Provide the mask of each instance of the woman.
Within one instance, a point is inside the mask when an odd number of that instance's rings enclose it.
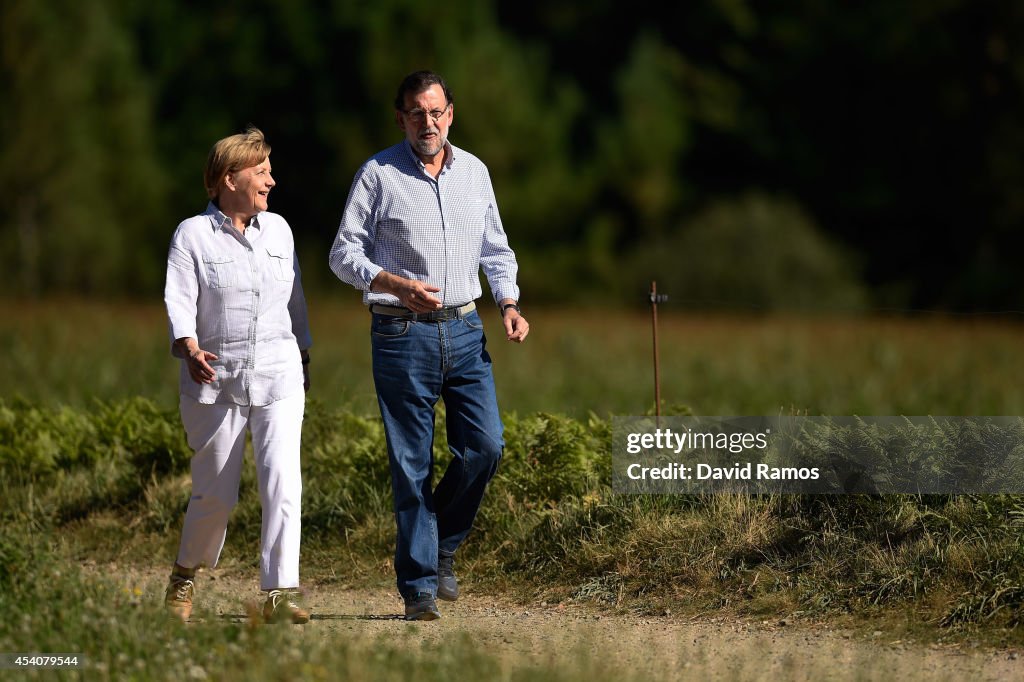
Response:
[[[223,545],[229,515],[237,500],[247,430],[251,433],[262,508],[261,557],[261,588],[269,593],[263,611],[266,621],[306,623],[310,614],[298,605],[301,488],[300,441],[311,340],[291,228],[281,216],[268,212],[268,194],[275,184],[271,174],[270,149],[261,131],[251,126],[246,132],[219,140],[210,151],[204,173],[209,203],[203,214],[187,219],[176,228],[169,250],[165,293],[173,355],[181,359],[180,409],[189,445],[195,451],[191,462],[192,494],[185,517],[180,545],[164,601],[173,614],[186,621],[192,610],[195,569],[201,564],[216,566]]]

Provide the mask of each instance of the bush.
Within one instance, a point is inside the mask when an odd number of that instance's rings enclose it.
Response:
[[[633,282],[633,290],[644,290],[652,278],[673,302],[700,309],[730,309],[768,311],[813,311],[848,312],[861,310],[866,302],[866,294],[847,258],[815,225],[810,217],[795,203],[758,194],[748,194],[736,199],[714,203],[683,226],[674,236],[637,248],[626,272],[644,273],[646,280]]]
[[[927,603],[936,622],[1013,625],[1024,620],[1024,497],[932,495],[616,495],[610,489],[610,424],[592,417],[585,424],[560,415],[538,414],[524,417],[506,416],[506,452],[462,557],[473,558],[473,579],[517,581],[526,588],[564,598],[632,603],[639,608],[663,609],[682,600],[696,608],[730,606],[753,612],[799,608],[867,612],[880,607]],[[160,412],[142,400],[101,405],[91,414],[65,409],[43,410],[22,403],[0,404],[0,426],[6,438],[0,467],[6,475],[0,481],[0,595],[22,575],[47,570],[52,534],[57,529],[88,544],[91,530],[103,537],[104,553],[120,553],[119,543],[140,542],[136,530],[164,533],[178,524],[186,501],[183,453],[176,413]],[[386,449],[380,419],[359,417],[310,402],[304,429],[303,555],[328,557],[332,573],[380,577],[380,567],[392,550],[394,534]],[[249,562],[260,533],[260,512],[251,459],[247,458],[239,506],[233,518],[229,554],[241,550]],[[125,532],[111,537],[99,531],[113,511]],[[972,444],[981,432],[959,434]],[[445,455],[439,438],[435,457]]]
[[[163,474],[181,472],[187,468],[191,452],[187,445],[177,412],[161,410],[146,398],[134,398],[126,401],[96,404],[93,412],[75,410],[71,408],[42,409],[20,400],[6,402],[0,399],[0,472],[8,476],[23,477],[27,480],[47,480],[58,472],[93,467],[99,462],[112,460],[126,464],[144,474]]]

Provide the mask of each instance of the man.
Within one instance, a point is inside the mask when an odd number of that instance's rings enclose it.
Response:
[[[406,139],[370,158],[356,174],[330,255],[331,270],[342,280],[364,291],[363,300],[372,313],[371,335],[374,380],[387,439],[397,530],[395,565],[398,589],[405,601],[406,620],[432,620],[440,617],[435,598],[453,601],[459,596],[452,557],[470,530],[487,485],[496,470],[504,445],[489,356],[475,300],[482,295],[478,272],[483,269],[502,316],[507,339],[521,344],[530,329],[518,306],[517,263],[503,230],[487,169],[479,159],[449,143],[447,136],[454,119],[453,96],[442,77],[429,71],[417,71],[401,81],[395,101],[395,119]],[[447,409],[447,442],[454,458],[435,489],[431,487],[434,406],[441,397]]]

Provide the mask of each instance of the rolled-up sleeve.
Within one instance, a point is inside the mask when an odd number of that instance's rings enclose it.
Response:
[[[371,281],[384,269],[372,261],[379,199],[379,181],[365,165],[353,181],[338,232],[330,250],[329,265],[339,279],[363,291],[369,291]]]
[[[185,249],[181,242],[179,230],[172,241],[168,254],[164,297],[168,315],[170,340],[172,344],[172,354],[174,354],[173,343],[176,339],[190,337],[197,338],[197,313],[199,285],[196,261]]]
[[[485,175],[486,191],[489,202],[485,215],[483,237],[480,258],[480,265],[484,272],[496,302],[509,298],[519,300],[520,290],[516,283],[518,266],[514,252],[509,245],[507,236],[503,228],[489,175]]]

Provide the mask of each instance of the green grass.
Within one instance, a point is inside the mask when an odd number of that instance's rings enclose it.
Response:
[[[0,535],[7,571],[0,582],[0,610],[5,616],[0,627],[0,652],[78,653],[82,668],[73,670],[21,669],[8,679],[131,680],[240,680],[259,682],[275,680],[387,680],[410,679],[441,682],[452,679],[452,670],[458,670],[460,679],[557,680],[638,680],[644,677],[620,664],[589,659],[584,650],[569,652],[551,650],[547,657],[553,664],[543,665],[527,656],[510,661],[479,645],[470,632],[457,632],[440,646],[432,645],[411,624],[404,637],[378,636],[337,630],[319,637],[313,624],[307,628],[259,627],[257,623],[216,619],[187,626],[168,618],[160,601],[140,588],[123,588],[111,577],[83,570],[73,562],[65,562],[59,541],[13,543],[10,536]]]
[[[610,491],[610,414],[641,414],[651,408],[649,319],[642,313],[528,310],[534,332],[521,348],[501,341],[494,315],[485,314],[506,425],[507,450],[470,540],[460,553],[474,589],[502,589],[524,600],[571,600],[642,613],[727,613],[760,618],[802,613],[868,622],[904,614],[930,632],[982,631],[1020,645],[1024,602],[1024,500],[1019,496],[621,496]],[[0,623],[0,651],[91,651],[101,678],[180,679],[199,676],[174,657],[181,647],[212,678],[236,668],[242,679],[285,679],[300,659],[311,678],[363,661],[353,677],[385,680],[423,657],[377,641],[286,641],[288,656],[276,656],[282,634],[236,627],[190,629],[188,638],[163,622],[154,628],[157,610],[74,568],[82,560],[170,564],[188,495],[188,456],[176,408],[176,365],[169,355],[160,306],[79,301],[9,302],[0,303],[0,338],[10,351],[0,356],[0,611],[19,614]],[[700,317],[665,312],[661,330],[663,398],[678,411],[728,415],[789,413],[983,415],[1024,414],[1022,327],[1010,323],[925,320]],[[319,584],[391,585],[382,571],[394,548],[385,446],[370,379],[366,312],[351,304],[323,301],[313,308],[314,386],[304,425],[303,571]],[[224,564],[255,570],[260,512],[250,459],[224,553]],[[455,666],[492,678],[499,661],[460,644],[422,678],[436,679]],[[551,679],[611,679],[618,674],[576,662],[555,669]],[[529,680],[540,673],[527,664],[502,676]],[[109,605],[130,606],[127,619],[112,618]],[[435,452],[442,466],[447,454],[439,441]]]
[[[628,661],[609,654],[604,639],[581,623],[545,634],[552,639],[530,646],[530,635],[512,627],[484,639],[474,630],[459,628],[436,634],[439,624],[404,624],[374,636],[357,624],[351,628],[333,628],[322,622],[300,627],[258,625],[238,617],[209,618],[186,626],[169,619],[152,593],[161,589],[157,583],[125,588],[113,579],[60,560],[61,547],[36,543],[25,558],[36,580],[5,582],[0,601],[5,618],[0,625],[0,652],[78,653],[82,667],[75,670],[32,669],[6,673],[11,680],[242,680],[250,682],[297,680],[416,680],[444,682],[454,679],[523,682],[594,682],[663,679],[762,679],[767,671],[784,679],[957,679],[955,674],[939,675],[919,669],[925,654],[915,652],[905,659],[881,646],[863,646],[851,653],[844,642],[794,643],[795,634],[783,648],[764,637],[749,642],[733,636],[727,656],[718,648],[706,648],[710,633],[700,632],[700,639],[671,641],[662,633],[626,623],[622,635],[637,648]]]
[[[681,602],[694,614],[726,608],[743,615],[797,611],[871,616],[880,610],[910,608],[932,626],[1017,627],[1024,618],[1024,496],[711,495],[619,496],[610,490],[610,424],[594,417],[584,422],[555,414],[507,418],[507,449],[469,540],[460,553],[478,584],[514,593],[527,600],[579,600],[654,614]],[[91,410],[39,408],[25,403],[0,404],[0,494],[0,520],[9,531],[6,542],[16,555],[25,531],[33,538],[62,537],[70,557],[85,559],[100,556],[129,562],[156,555],[169,564],[188,497],[188,453],[174,409],[162,410],[143,398]],[[380,570],[393,553],[393,526],[383,432],[380,421],[311,403],[304,424],[303,546],[305,575],[318,582],[388,585]],[[239,503],[233,513],[225,560],[255,569],[261,517],[251,461],[246,460]],[[434,442],[439,468],[446,463],[444,443]]]
[[[703,415],[815,414],[998,415],[1024,414],[1024,385],[1013,379],[1024,374],[1024,325],[981,319],[939,319],[748,317],[695,315],[663,306],[660,317],[661,395],[665,405],[683,406]],[[0,356],[0,397],[22,396],[35,404],[88,406],[91,401],[148,397],[161,406],[177,405],[177,362],[169,356],[165,316],[158,302],[150,304],[72,300],[27,302],[0,301],[0,342],[7,351]],[[650,316],[644,311],[525,308],[533,331],[523,346],[505,342],[495,310],[481,310],[488,334],[502,411],[524,414],[541,411],[573,415],[645,414],[654,407]],[[364,416],[377,413],[369,362],[368,315],[353,296],[310,301],[314,341],[311,397]]]

